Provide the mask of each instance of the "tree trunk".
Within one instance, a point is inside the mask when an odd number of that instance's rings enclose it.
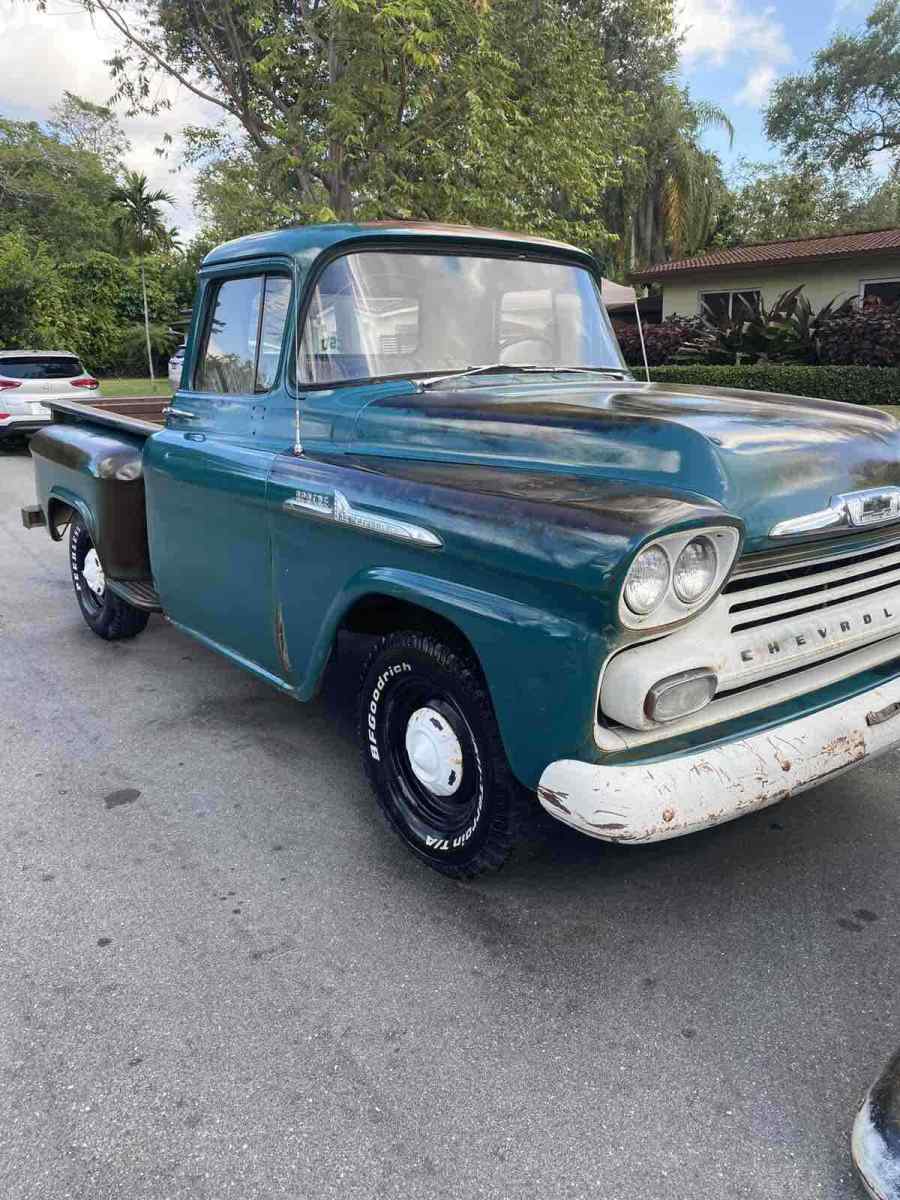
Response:
[[[149,372],[151,384],[155,391],[155,380],[153,366],[149,324],[149,317],[144,262],[143,253],[141,253],[140,264],[140,270],[142,290],[145,331],[146,344]]]

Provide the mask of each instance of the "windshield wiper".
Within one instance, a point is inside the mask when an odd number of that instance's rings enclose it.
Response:
[[[626,373],[625,368],[613,366],[592,366],[588,367],[566,366],[541,366],[533,364],[487,364],[476,366],[472,366],[442,375],[418,381],[423,389],[443,382],[482,374],[499,373],[513,374],[518,373],[568,373],[591,372],[611,373],[624,377]]]

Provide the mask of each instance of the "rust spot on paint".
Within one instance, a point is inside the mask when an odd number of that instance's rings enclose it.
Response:
[[[691,772],[696,774],[707,773],[716,773],[716,769],[709,762],[704,759],[697,762],[691,768]]]
[[[663,823],[669,824],[675,819],[675,811],[671,808],[666,808],[662,814]]]
[[[282,668],[287,676],[291,673],[292,667],[288,651],[284,623],[283,610],[281,604],[277,604],[275,618],[275,634],[277,651]]]
[[[824,758],[837,757],[852,762],[858,761],[865,757],[866,750],[864,736],[860,731],[854,730],[848,734],[840,735],[825,745],[822,752]]]
[[[783,772],[787,773],[792,769],[792,763],[781,752],[776,750],[776,758]]]
[[[538,786],[538,796],[548,804],[568,814],[570,811],[567,806],[563,803],[563,797],[567,798],[567,793],[558,792],[553,789],[543,786]]]

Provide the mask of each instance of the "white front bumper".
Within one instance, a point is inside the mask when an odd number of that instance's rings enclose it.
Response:
[[[826,709],[745,738],[655,762],[604,766],[571,760],[554,761],[543,771],[537,791],[541,804],[554,817],[591,836],[609,841],[641,843],[669,839],[725,822],[780,801],[900,744],[900,680],[895,680]],[[895,714],[885,713],[893,704],[899,705]]]

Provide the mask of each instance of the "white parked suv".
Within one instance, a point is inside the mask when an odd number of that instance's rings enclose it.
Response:
[[[186,343],[182,343],[174,352],[169,360],[168,367],[168,376],[171,384],[176,390],[180,387],[183,363],[186,350]]]
[[[30,434],[52,420],[52,414],[43,402],[50,397],[74,400],[81,398],[87,400],[99,390],[99,381],[87,374],[79,358],[72,353],[61,351],[40,351],[0,350],[0,444]]]

